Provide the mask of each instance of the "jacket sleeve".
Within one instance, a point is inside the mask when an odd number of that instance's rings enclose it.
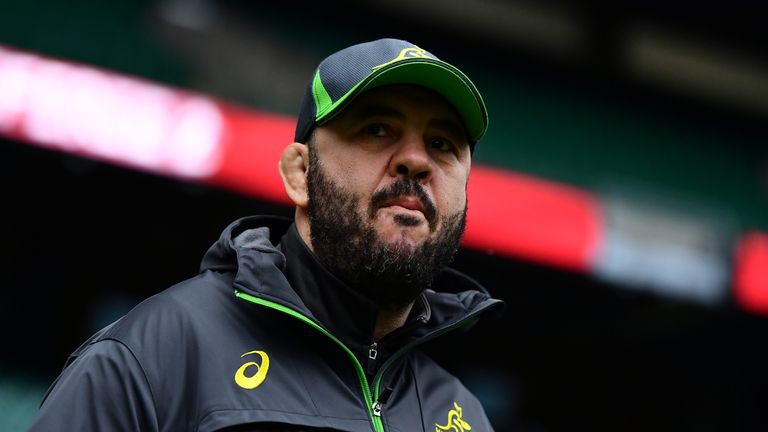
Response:
[[[153,395],[149,384],[141,366],[130,350],[118,341],[108,339],[92,343],[70,361],[48,391],[29,431],[159,431]]]

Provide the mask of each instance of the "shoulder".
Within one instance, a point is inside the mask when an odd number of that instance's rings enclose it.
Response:
[[[117,341],[109,339],[90,340],[69,359],[65,368],[44,396],[40,409],[30,430],[56,431],[63,430],[157,430],[157,422],[155,397],[142,368],[131,351],[124,345]]]
[[[117,321],[98,332],[74,353],[72,358],[79,356],[101,343],[111,341],[123,345],[134,357],[146,375],[149,383],[161,393],[186,381],[190,373],[194,372],[203,346],[215,346],[214,342],[230,337],[222,327],[237,314],[233,311],[236,307],[229,274],[208,271],[171,287],[143,301]]]
[[[178,284],[143,301],[124,316],[95,335],[73,354],[69,363],[78,370],[86,364],[79,357],[92,357],[102,350],[101,346],[116,345],[132,357],[128,360],[140,371],[147,387],[154,396],[159,424],[190,425],[197,419],[200,400],[219,394],[208,388],[219,383],[229,383],[237,365],[221,364],[225,362],[240,362],[240,355],[246,350],[240,342],[248,329],[248,314],[234,295],[231,274],[206,271],[193,278]],[[115,366],[115,373],[119,373],[119,366]]]
[[[213,272],[204,273],[175,285],[141,302],[124,316],[98,334],[97,339],[114,339],[131,347],[146,346],[151,341],[183,332],[190,337],[189,331],[204,324],[205,320],[220,315],[232,297],[231,276]]]

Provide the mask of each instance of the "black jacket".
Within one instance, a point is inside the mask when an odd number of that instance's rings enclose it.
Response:
[[[414,347],[446,332],[472,324],[480,314],[501,308],[502,302],[490,298],[473,280],[446,268],[435,281],[441,291],[449,280],[450,292],[425,291],[417,322],[395,339],[380,358],[374,345],[362,356],[320,323],[289,283],[285,273],[286,258],[277,245],[291,221],[267,217],[248,217],[232,223],[203,258],[200,274],[142,302],[124,317],[95,334],[71,355],[62,371],[45,396],[31,431],[203,431],[222,430],[261,431],[270,430],[291,431],[314,430],[428,432],[446,430],[480,432],[492,430],[479,401],[455,378]],[[376,357],[372,370],[363,357]]]

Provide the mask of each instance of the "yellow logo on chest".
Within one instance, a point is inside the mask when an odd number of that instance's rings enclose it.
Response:
[[[471,426],[462,418],[462,408],[454,401],[454,409],[448,410],[448,420],[446,425],[435,424],[436,427],[435,432],[445,431],[464,432],[471,430]]]
[[[259,363],[253,361],[248,362],[242,365],[236,372],[234,377],[237,385],[245,389],[253,389],[261,385],[266,378],[268,372],[270,361],[267,352],[256,350],[243,353],[240,358],[250,355],[258,355],[262,361]],[[256,367],[256,372],[252,375],[246,375],[246,370],[250,367]]]

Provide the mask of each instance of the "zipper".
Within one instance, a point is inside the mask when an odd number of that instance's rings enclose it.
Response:
[[[374,378],[371,394],[378,397],[371,406],[373,415],[377,418],[381,416],[383,408],[393,391],[393,387],[386,387],[379,395],[379,388],[383,377],[391,366],[405,354],[417,346],[451,331],[455,330],[470,324],[478,320],[477,315],[486,309],[479,310],[448,327],[436,331],[410,343],[402,347],[386,360]],[[375,341],[369,348],[369,371],[372,361],[376,358],[378,351],[378,345]]]
[[[383,406],[388,400],[393,390],[391,387],[387,387],[378,397],[376,401],[372,405],[372,411],[375,416],[380,417]]]
[[[386,401],[381,402],[374,399],[371,393],[371,389],[364,370],[354,353],[336,337],[319,324],[301,313],[289,307],[271,301],[256,297],[235,289],[234,292],[235,296],[244,300],[276,310],[287,314],[309,325],[328,337],[340,346],[348,356],[352,362],[358,377],[366,406],[367,406],[370,418],[376,432],[384,432],[383,423],[381,419],[381,408]],[[374,408],[378,406],[378,414],[374,414]],[[378,394],[378,382],[376,388]]]
[[[297,311],[289,307],[245,293],[235,289],[235,296],[244,300],[280,311],[300,320],[321,332],[339,345],[345,352],[352,362],[359,379],[362,391],[375,432],[385,432],[381,416],[383,408],[392,393],[392,388],[388,387],[379,395],[379,389],[383,376],[392,365],[407,352],[419,345],[449,332],[478,321],[477,315],[488,308],[483,308],[479,310],[448,327],[433,332],[412,342],[401,348],[388,358],[377,373],[372,386],[370,386],[364,370],[360,362],[352,351],[337,338],[318,323]],[[369,348],[368,366],[375,362],[378,352],[378,344],[374,341]]]
[[[387,371],[398,359],[418,345],[426,342],[449,332],[470,324],[478,320],[477,315],[486,309],[482,309],[450,326],[436,331],[408,344],[397,351],[391,356],[387,360],[382,366],[374,378],[374,382],[371,391],[372,395],[378,395],[382,378]],[[372,406],[374,416],[380,416],[384,405],[392,392],[392,387],[387,387],[381,394],[376,402]]]
[[[378,355],[378,342],[374,342],[370,345],[368,353],[367,370],[368,375],[374,376],[372,375],[375,373],[376,359]]]

